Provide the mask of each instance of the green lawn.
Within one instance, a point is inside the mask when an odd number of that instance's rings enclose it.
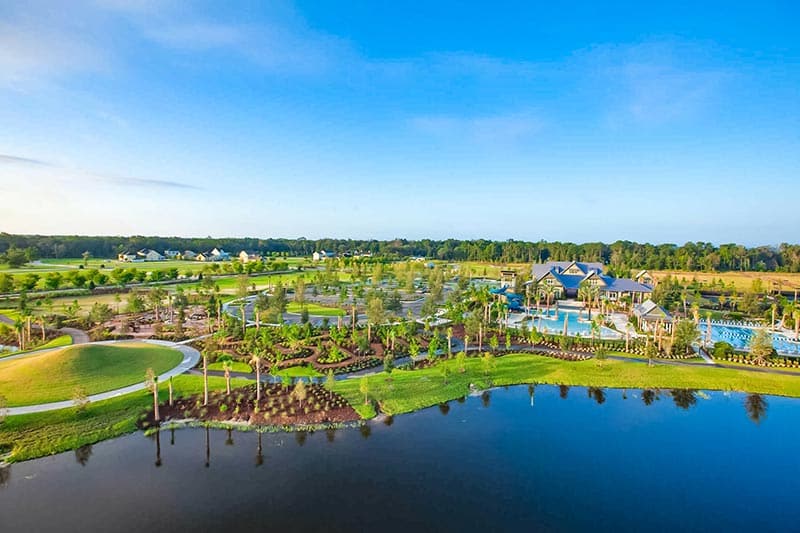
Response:
[[[237,361],[233,361],[231,371],[234,372],[244,373],[248,373],[252,372],[252,368],[246,363]],[[218,371],[224,371],[223,363],[218,362],[208,364],[208,369]]]
[[[306,303],[305,306],[308,311],[309,315],[320,316],[342,316],[346,313],[341,309],[323,306],[315,303]],[[287,306],[287,312],[294,313],[302,313],[302,308],[300,304],[296,302],[290,302]]]
[[[312,367],[304,365],[285,368],[277,372],[277,375],[283,378],[310,377],[321,377],[323,375]]]
[[[68,335],[61,335],[36,348],[32,350],[19,351],[15,352],[0,353],[0,358],[7,357],[13,355],[17,355],[30,352],[35,351],[54,348],[59,347],[68,346],[72,344],[72,337]]]
[[[11,449],[10,461],[22,461],[66,451],[135,431],[138,418],[152,403],[152,395],[145,390],[125,396],[91,404],[87,408],[84,413],[78,413],[72,408],[49,412],[8,417],[0,426],[0,451]],[[201,376],[180,375],[174,378],[173,383],[176,395],[185,396],[201,393],[203,389],[203,381]],[[220,377],[209,377],[209,387],[213,390],[225,390],[225,379]],[[168,395],[166,384],[162,384],[159,390],[161,402],[167,401]],[[253,382],[242,379],[233,379],[232,384],[237,387],[246,385]]]
[[[0,361],[0,390],[6,398],[9,406],[30,405],[71,399],[77,386],[83,386],[89,395],[130,385],[144,380],[146,369],[151,367],[158,375],[178,365],[184,356],[175,349],[141,343],[127,343],[123,345],[77,345],[40,355],[9,361]]]
[[[476,358],[467,359],[467,373],[455,373],[455,361],[449,361],[452,370],[445,385],[438,367],[411,371],[394,370],[388,382],[385,372],[368,378],[370,399],[378,401],[383,412],[394,414],[410,412],[469,394],[469,384],[473,383],[479,388],[529,383],[622,388],[682,388],[716,390],[729,390],[796,397],[800,397],[800,377],[774,374],[767,374],[706,366],[691,367],[664,365],[650,367],[646,364],[608,360],[600,366],[596,360],[571,362],[540,356],[525,354],[514,354],[495,359],[495,368],[488,377],[484,374],[481,361]],[[374,416],[373,407],[364,405],[364,396],[360,391],[360,377],[335,382],[334,390],[345,396],[364,417]]]

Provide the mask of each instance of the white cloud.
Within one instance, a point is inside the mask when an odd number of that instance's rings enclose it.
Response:
[[[601,45],[575,53],[575,65],[593,91],[597,93],[599,101],[607,106],[607,116],[612,125],[631,121],[652,125],[659,125],[682,119],[691,119],[712,107],[722,84],[732,74],[716,62],[712,65],[708,52],[714,48],[708,44],[671,40],[655,40],[635,44]]]

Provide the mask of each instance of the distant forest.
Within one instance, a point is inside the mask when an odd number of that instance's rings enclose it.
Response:
[[[131,236],[49,236],[0,234],[0,255],[10,248],[26,249],[31,258],[76,258],[87,252],[98,258],[111,258],[122,252],[149,248],[162,252],[167,249],[200,252],[219,247],[234,255],[243,249],[269,255],[310,256],[315,250],[339,253],[359,251],[392,258],[419,256],[437,259],[506,262],[529,262],[551,260],[599,261],[609,265],[612,271],[620,273],[639,268],[699,271],[719,271],[742,270],[800,272],[800,244],[782,244],[776,247],[767,246],[747,247],[735,244],[714,245],[710,243],[692,242],[681,245],[671,244],[643,244],[627,241],[619,241],[609,244],[600,243],[532,242],[519,241],[402,239],[388,240],[318,239],[198,238]]]

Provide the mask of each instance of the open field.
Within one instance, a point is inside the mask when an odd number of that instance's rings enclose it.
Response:
[[[649,367],[643,363],[607,360],[600,367],[595,360],[573,362],[526,354],[513,354],[494,359],[494,367],[488,376],[483,370],[483,361],[476,358],[467,359],[465,373],[458,373],[455,360],[447,361],[451,368],[445,384],[439,367],[416,370],[394,370],[389,377],[383,372],[368,378],[369,398],[378,402],[382,411],[389,414],[407,413],[469,394],[471,382],[479,389],[497,386],[531,383],[578,386],[642,389],[646,388],[726,390],[796,397],[800,397],[800,376],[769,374],[701,366],[696,367],[663,365]],[[375,414],[374,407],[364,404],[364,394],[360,392],[361,377],[336,382],[333,390],[345,396],[362,416],[369,418]]]
[[[73,409],[64,409],[50,412],[8,417],[0,427],[0,453],[5,449],[10,449],[9,461],[22,461],[61,452],[115,437],[135,431],[137,422],[144,411],[152,405],[152,394],[145,390],[121,397],[90,404],[82,414]],[[176,396],[187,396],[200,393],[203,389],[203,381],[201,376],[180,375],[172,379]],[[225,379],[220,377],[209,377],[209,389],[214,390],[225,390]],[[166,384],[161,384],[159,391],[160,402],[167,402],[168,396]],[[247,385],[253,381],[235,378],[231,383],[237,387]]]
[[[127,343],[123,345],[76,345],[43,354],[10,361],[0,361],[0,389],[7,400],[9,407],[68,400],[72,397],[76,387],[84,387],[87,396],[144,381],[146,368],[152,368],[156,374],[160,374],[178,365],[183,357],[180,352],[164,347],[141,343]]]
[[[663,270],[650,271],[656,280],[660,280],[669,275],[680,280],[684,280],[688,283],[695,279],[700,282],[706,283],[721,280],[727,285],[733,283],[737,290],[742,291],[750,289],[754,280],[761,279],[766,290],[773,288],[773,283],[784,291],[800,290],[800,273],[764,272],[744,271],[716,272],[673,271]]]

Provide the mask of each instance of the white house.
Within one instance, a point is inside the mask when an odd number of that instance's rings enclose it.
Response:
[[[118,253],[118,261],[125,262],[132,262],[136,260],[137,258],[137,254],[125,251],[127,252]]]
[[[142,260],[147,261],[161,261],[165,260],[165,256],[152,249],[142,249],[137,252],[137,257]]]
[[[210,253],[211,256],[215,258],[216,261],[221,261],[230,259],[230,254],[224,251],[223,249],[215,247]]]
[[[185,260],[195,260],[197,256],[197,254],[191,250],[185,250],[181,255],[181,257]]]
[[[170,259],[176,259],[180,254],[180,252],[176,250],[165,250],[163,255],[167,258]]]
[[[315,261],[320,261],[326,259],[335,257],[335,254],[331,252],[327,252],[324,250],[322,250],[318,252],[314,252],[312,255],[312,260]]]

